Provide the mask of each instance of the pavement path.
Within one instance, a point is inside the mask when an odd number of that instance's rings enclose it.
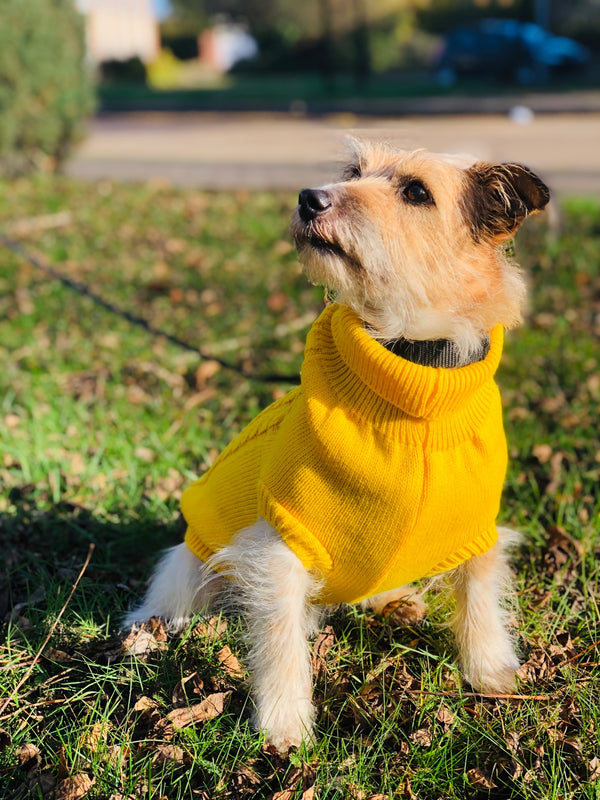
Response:
[[[70,175],[85,179],[116,179],[138,181],[160,178],[178,185],[210,189],[283,189],[292,191],[322,183],[335,175],[337,165],[344,159],[344,141],[350,136],[385,140],[404,148],[425,147],[434,151],[466,153],[494,161],[514,160],[530,166],[559,194],[586,194],[600,196],[600,112],[534,114],[522,106],[509,114],[429,115],[377,118],[340,114],[314,118],[292,114],[191,112],[114,114],[100,117],[90,122],[89,135],[66,167]]]

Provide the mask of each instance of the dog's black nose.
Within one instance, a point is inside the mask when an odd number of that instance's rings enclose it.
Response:
[[[302,219],[306,222],[316,218],[319,214],[327,210],[332,204],[332,200],[331,196],[327,191],[320,189],[302,189],[299,194],[299,212]]]

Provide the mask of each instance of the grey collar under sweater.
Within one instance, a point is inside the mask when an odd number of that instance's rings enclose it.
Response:
[[[465,361],[454,341],[447,339],[421,341],[402,338],[383,344],[389,351],[413,363],[423,366],[450,368],[456,368],[485,360],[490,348],[490,336],[484,336],[478,349],[470,353],[469,358]]]

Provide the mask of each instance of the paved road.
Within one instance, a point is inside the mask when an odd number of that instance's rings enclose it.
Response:
[[[228,113],[163,113],[123,114],[101,117],[91,122],[88,137],[66,167],[69,173],[80,178],[133,180],[164,179],[178,185],[212,189],[257,188],[277,188],[293,190],[322,183],[334,174],[344,155],[344,140],[349,136],[386,140],[404,148],[425,147],[435,151],[468,153],[491,160],[515,160],[528,165],[542,176],[554,191],[561,194],[594,194],[600,197],[600,113],[538,113],[531,118],[523,111],[517,114],[404,116],[400,118],[357,117],[349,114],[312,118],[287,114]]]

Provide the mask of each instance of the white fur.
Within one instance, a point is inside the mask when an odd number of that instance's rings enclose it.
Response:
[[[235,585],[235,601],[245,615],[249,648],[247,659],[256,710],[254,719],[256,726],[265,732],[269,741],[282,751],[311,737],[314,709],[312,705],[312,670],[308,639],[317,629],[321,609],[313,603],[321,585],[319,578],[306,570],[299,559],[287,546],[274,528],[262,518],[256,524],[238,533],[231,542],[210,560],[211,565],[230,577]]]
[[[136,623],[155,617],[163,617],[171,630],[180,630],[186,626],[193,614],[208,610],[213,600],[223,586],[225,579],[212,570],[198,558],[183,543],[166,551],[157,565],[148,590],[142,604],[126,616],[124,624],[128,628]]]
[[[317,630],[323,609],[314,602],[322,585],[319,577],[307,571],[271,525],[260,518],[256,524],[239,532],[229,544],[203,565],[184,544],[171,548],[159,562],[144,602],[126,617],[127,626],[154,616],[164,618],[172,629],[184,628],[192,613],[208,612],[219,593],[228,605],[240,611],[245,616],[248,647],[247,664],[250,674],[255,711],[253,723],[280,752],[313,740],[312,670],[308,639]],[[517,533],[500,528],[498,542],[488,553],[472,558],[449,574],[456,598],[456,612],[452,623],[464,676],[476,690],[487,693],[514,691],[515,675],[519,662],[507,626],[507,614],[499,602],[507,594],[510,581],[506,550],[518,540]],[[360,605],[381,614],[389,604],[405,601],[407,605],[406,624],[417,623],[426,611],[422,596],[409,585],[365,599]]]
[[[489,551],[466,561],[450,574],[456,599],[456,610],[452,624],[457,643],[463,673],[473,688],[485,693],[510,692],[515,690],[515,673],[519,666],[519,662],[512,639],[508,632],[508,613],[501,601],[509,596],[510,578],[507,555],[507,551],[519,541],[519,535],[507,528],[499,528],[499,540]]]
[[[520,270],[504,255],[497,242],[475,243],[464,219],[463,201],[468,189],[467,169],[472,163],[465,158],[443,157],[423,150],[396,153],[357,145],[356,161],[364,175],[358,180],[350,179],[319,187],[333,199],[332,211],[306,223],[296,209],[292,219],[292,231],[306,272],[310,280],[334,290],[338,301],[350,307],[367,323],[375,338],[385,341],[402,337],[413,340],[453,339],[466,364],[471,353],[479,349],[482,336],[500,321],[508,329],[518,324],[526,288]],[[406,174],[422,178],[435,196],[435,205],[427,208],[412,207],[401,201],[398,181]],[[328,251],[310,246],[311,234],[337,246],[337,250]]]
[[[372,335],[379,339],[452,337],[466,355],[498,321],[509,326],[517,323],[525,289],[519,270],[499,253],[495,242],[478,242],[464,216],[465,161],[423,153],[392,155],[384,150],[366,149],[361,151],[365,177],[326,187],[334,200],[330,212],[308,222],[295,212],[291,228],[308,276],[337,290],[338,298],[359,313]],[[192,613],[207,610],[223,588],[246,618],[248,634],[248,662],[256,711],[255,724],[280,751],[313,737],[313,720],[311,660],[307,641],[318,625],[320,577],[307,571],[277,532],[263,519],[239,533],[204,565],[183,544],[167,552],[158,566],[143,604],[126,618],[129,625],[152,616],[163,616],[174,629],[183,627]],[[472,558],[449,574],[457,601],[453,625],[464,675],[476,689],[486,692],[512,691],[518,662],[501,599],[508,591],[507,546],[515,540],[513,533],[502,528],[498,543],[487,553]],[[364,600],[362,605],[379,613],[404,600],[407,620],[415,623],[426,610],[421,595],[407,586]],[[428,208],[415,208],[400,199],[402,175],[420,175],[435,194],[435,204]],[[339,250],[314,247],[314,232]]]

